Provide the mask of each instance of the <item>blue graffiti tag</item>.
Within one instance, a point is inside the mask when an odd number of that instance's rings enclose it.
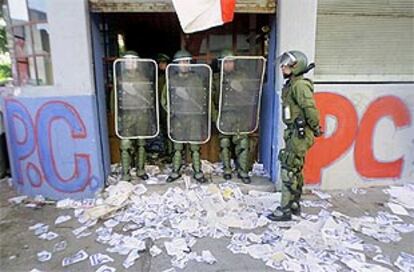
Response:
[[[88,136],[85,126],[76,109],[69,104],[62,101],[49,101],[42,106],[37,113],[36,118],[36,129],[38,145],[39,159],[41,166],[47,182],[51,186],[55,189],[62,192],[69,193],[83,191],[90,182],[91,173],[90,156],[89,154],[74,153],[74,166],[73,175],[69,178],[63,178],[60,174],[53,155],[52,136],[52,124],[57,121],[64,122],[70,127],[72,139],[84,139]]]
[[[12,165],[17,168],[13,172],[15,177],[14,179],[18,184],[23,185],[23,176],[22,161],[31,155],[35,150],[35,141],[33,132],[34,128],[31,117],[28,111],[23,104],[16,100],[12,99],[7,99],[5,103],[5,112],[7,116],[6,120],[8,128],[8,139],[11,149],[11,155]],[[24,132],[19,131],[18,122],[20,122],[23,128],[24,128]],[[24,135],[24,139],[19,141],[19,136]]]

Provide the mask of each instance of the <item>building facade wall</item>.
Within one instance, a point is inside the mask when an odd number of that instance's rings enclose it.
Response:
[[[53,68],[54,84],[49,86],[19,86],[14,88],[14,94],[3,98],[1,102],[4,111],[6,132],[13,180],[13,184],[19,192],[32,196],[41,195],[53,199],[60,199],[68,197],[79,199],[92,197],[104,187],[105,179],[102,149],[101,140],[105,135],[100,131],[98,115],[96,94],[95,90],[88,4],[87,0],[62,0],[58,1],[47,1],[48,24]]]
[[[414,86],[413,82],[384,83],[389,77],[378,77],[374,79],[367,74],[365,83],[352,82],[338,76],[329,78],[344,83],[330,84],[325,82],[310,72],[309,77],[316,80],[315,91],[316,102],[321,113],[321,121],[326,133],[322,138],[317,139],[315,144],[311,149],[306,159],[305,172],[305,183],[310,186],[320,186],[325,189],[334,189],[402,183],[414,180],[414,127],[413,123],[414,113]],[[315,52],[326,53],[324,48],[316,48],[318,10],[318,1],[295,0],[291,1],[279,0],[278,7],[279,14],[278,21],[280,30],[278,37],[279,42],[278,52],[295,49],[305,51],[310,61],[315,61]],[[279,148],[283,147],[282,137],[283,125],[279,127]],[[279,87],[282,80],[279,72]],[[354,33],[357,36],[364,33]],[[359,46],[357,42],[352,46]],[[348,57],[344,53],[343,58]],[[359,75],[359,79],[365,75]]]
[[[316,84],[316,101],[321,114],[321,118],[326,134],[323,138],[319,138],[309,152],[305,169],[305,179],[309,185],[319,185],[325,189],[335,189],[355,187],[364,187],[409,182],[414,180],[414,84],[340,84],[334,85]]]
[[[104,181],[101,157],[101,148],[99,144],[99,131],[96,120],[97,115],[95,98],[92,94],[83,96],[31,97],[8,97],[4,99],[4,111],[5,115],[8,145],[14,187],[20,192],[31,196],[40,195],[53,199],[60,199],[68,197],[76,199],[94,197],[95,192],[103,188]]]
[[[20,192],[30,195],[40,194],[55,199],[68,197],[79,198],[91,197],[104,186],[106,164],[103,159],[108,153],[102,151],[109,147],[101,141],[107,136],[100,125],[93,65],[93,55],[90,20],[87,0],[64,0],[60,1],[48,1],[49,27],[54,79],[54,86],[16,88],[14,96],[3,99],[3,105],[14,184]],[[362,84],[327,84],[318,81],[315,88],[317,100],[326,134],[323,138],[318,139],[307,157],[305,169],[306,184],[330,189],[377,185],[408,181],[414,179],[414,125],[413,84],[376,84],[369,82]],[[287,50],[300,50],[306,53],[310,61],[315,61],[317,26],[317,1],[299,0],[278,0],[275,44],[276,56]],[[282,134],[284,127],[280,119],[280,95],[283,82],[279,69],[276,69],[275,78],[277,96],[273,103],[273,126],[278,133],[272,133],[270,143],[277,150],[283,147]],[[270,154],[273,165],[271,170],[273,182],[278,180],[277,151]],[[313,73],[309,73],[308,77],[313,78]]]

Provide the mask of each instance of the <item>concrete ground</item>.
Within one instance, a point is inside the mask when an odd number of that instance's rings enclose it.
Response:
[[[47,205],[38,209],[27,208],[22,205],[13,205],[7,202],[9,198],[16,196],[15,192],[4,180],[0,185],[0,271],[30,271],[34,268],[44,271],[96,271],[99,266],[92,268],[88,260],[63,268],[61,264],[63,258],[70,256],[83,248],[89,255],[97,253],[109,254],[116,262],[106,264],[115,267],[116,271],[137,271],[154,272],[162,271],[171,267],[171,257],[165,253],[163,242],[158,240],[156,244],[164,251],[160,256],[152,257],[147,251],[140,253],[141,257],[127,270],[121,265],[126,257],[106,252],[107,245],[103,245],[96,242],[94,233],[87,237],[76,239],[71,231],[81,225],[75,220],[71,220],[58,226],[53,225],[55,220],[59,215],[69,214],[73,215],[73,210],[59,210],[53,205]],[[193,251],[210,250],[218,262],[212,265],[190,261],[185,269],[179,271],[272,271],[276,270],[266,266],[261,260],[256,260],[246,254],[234,254],[226,248],[230,241],[229,238],[216,239],[204,238],[198,240],[192,249]],[[373,214],[380,210],[390,211],[384,205],[388,200],[389,196],[383,193],[381,187],[367,189],[367,194],[362,196],[353,193],[349,190],[328,192],[333,196],[330,202],[334,205],[329,210],[335,210],[354,217]],[[386,255],[390,255],[393,263],[401,251],[414,254],[414,233],[402,234],[403,239],[397,243],[385,244],[363,235],[358,235],[368,243],[380,246]],[[39,240],[28,227],[39,222],[49,224],[51,230],[59,234],[58,238],[52,241]],[[52,251],[54,244],[61,240],[68,240],[68,247],[63,251],[54,253],[50,261],[41,264],[37,259],[36,254],[43,250]],[[255,179],[252,185],[247,186],[240,184],[243,191],[253,189],[267,191],[273,191],[273,185],[262,179]],[[164,191],[170,186],[185,186],[181,184],[173,184],[171,185],[147,185],[148,190]],[[304,208],[305,213],[315,214],[319,213],[320,208]],[[304,199],[317,200],[317,196],[305,192]],[[405,216],[401,216],[406,223],[414,223],[414,218]],[[93,229],[93,231],[102,224],[98,223]],[[148,242],[147,248],[153,245]],[[372,262],[369,255],[367,261]],[[261,233],[259,229],[253,232]]]

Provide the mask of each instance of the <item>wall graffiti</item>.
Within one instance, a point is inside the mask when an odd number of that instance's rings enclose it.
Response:
[[[324,170],[331,169],[338,179],[346,179],[347,174],[353,173],[361,180],[382,180],[386,179],[397,180],[401,179],[404,175],[404,165],[413,163],[411,153],[414,136],[397,139],[395,135],[400,131],[405,132],[406,135],[413,135],[413,106],[407,102],[403,95],[396,95],[387,93],[366,95],[368,102],[363,104],[357,101],[358,94],[354,93],[347,94],[340,92],[319,92],[315,94],[316,102],[321,114],[321,124],[326,130],[327,126],[326,122],[329,117],[333,118],[335,124],[333,131],[324,137],[318,138],[308,154],[304,171],[306,184],[320,184],[324,179]],[[396,147],[407,152],[379,159],[375,153],[386,153],[388,149],[395,149]],[[339,162],[345,160],[344,157],[352,161],[352,167],[345,163],[338,167]],[[387,127],[379,127],[379,123],[386,120],[391,124]],[[375,145],[374,141],[387,142],[385,146]],[[342,182],[330,180],[325,182]],[[408,172],[405,176],[413,174]]]
[[[67,197],[81,198],[93,196],[94,192],[103,186],[103,177],[99,147],[99,133],[94,116],[93,97],[89,96],[81,96],[61,99],[45,98],[6,98],[4,104],[6,119],[6,124],[12,168],[13,181],[18,190],[29,195],[41,194],[48,197],[56,199]]]

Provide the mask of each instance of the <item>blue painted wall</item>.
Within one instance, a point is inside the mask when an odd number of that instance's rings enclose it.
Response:
[[[40,195],[52,199],[61,199],[69,197],[76,199],[88,198],[93,197],[95,193],[104,187],[104,174],[100,132],[97,120],[96,96],[90,95],[84,96],[46,97],[6,97],[3,102],[5,118],[5,125],[12,170],[13,184],[18,192],[31,196]]]
[[[109,140],[107,120],[106,95],[105,83],[104,76],[104,65],[103,61],[104,53],[104,48],[102,36],[99,27],[100,17],[99,19],[100,14],[91,13],[91,32],[92,40],[93,58],[95,81],[96,97],[96,101],[98,112],[98,121],[101,138],[101,147],[103,154],[103,161],[105,176],[108,176],[110,173],[110,161]]]
[[[259,151],[260,149],[259,157],[265,168],[270,175],[273,183],[278,179],[278,162],[277,158],[278,150],[278,143],[277,122],[279,122],[279,98],[275,90],[275,71],[278,67],[274,64],[276,49],[276,18],[273,18],[272,20],[269,44],[269,52],[266,72],[267,76],[267,79],[264,85],[263,90],[260,120],[260,144]]]

